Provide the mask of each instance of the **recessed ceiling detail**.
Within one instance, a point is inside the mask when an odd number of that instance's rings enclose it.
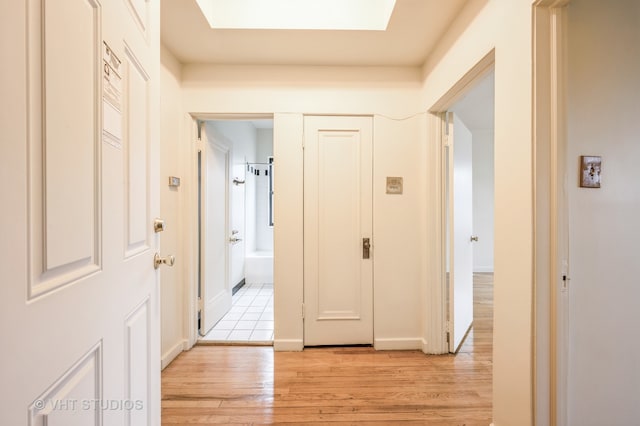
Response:
[[[212,28],[217,29],[269,29],[292,30],[357,30],[382,31],[386,30],[394,8],[396,0],[195,0]]]
[[[443,38],[445,33],[455,26],[454,21],[465,7],[471,7],[470,11],[461,15],[468,20],[485,7],[485,0],[396,0],[386,31],[305,30],[237,29],[213,29],[195,0],[161,0],[161,24],[162,44],[183,64],[248,65],[282,66],[397,67],[421,67],[433,52],[439,41],[446,43],[454,42],[455,38]],[[207,16],[213,16],[210,0],[199,0],[205,8]],[[228,0],[235,5],[246,0]],[[365,0],[367,5],[377,0]],[[362,14],[366,15],[370,13],[368,8]],[[297,2],[306,0],[291,0]],[[348,0],[338,0],[342,3]]]

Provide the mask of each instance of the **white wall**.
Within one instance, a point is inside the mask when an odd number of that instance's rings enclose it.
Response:
[[[422,101],[425,108],[430,108],[477,63],[495,48],[495,238],[493,401],[494,425],[499,426],[532,424],[532,346],[531,342],[532,292],[532,113],[532,41],[532,0],[488,0],[470,2],[424,66],[425,81]],[[436,187],[428,191],[430,204],[438,204]],[[433,229],[435,212],[430,210],[429,229]],[[430,181],[436,186],[437,181],[434,176]]]
[[[245,258],[247,247],[255,247],[255,235],[247,231],[247,224],[255,223],[256,210],[251,205],[245,206],[247,198],[245,193],[248,186],[246,182],[244,185],[231,185],[230,198],[231,209],[230,218],[230,230],[238,230],[236,236],[243,240],[231,246],[230,255],[230,283],[232,287],[238,284],[244,278]],[[256,162],[256,152],[257,132],[253,124],[247,121],[221,120],[221,121],[207,121],[207,135],[214,133],[218,134],[225,138],[231,146],[232,152],[231,166],[233,178],[244,180],[249,176],[246,167],[246,162]]]
[[[256,250],[263,251],[273,251],[273,227],[269,225],[269,177],[262,174],[255,180],[255,210]],[[273,156],[273,129],[257,129],[257,150],[256,161],[260,163],[268,163],[269,157]],[[262,166],[263,171],[267,169],[267,166]]]
[[[472,134],[473,141],[472,145],[473,151],[473,234],[479,237],[479,241],[474,243],[473,256],[474,272],[493,272],[494,268],[494,162],[494,133],[492,129],[485,130],[473,129]]]
[[[387,346],[421,348],[420,298],[425,274],[421,260],[424,256],[424,199],[418,186],[425,169],[424,158],[416,154],[416,150],[426,139],[412,130],[421,127],[411,120],[406,122],[389,120],[387,124],[381,115],[397,118],[411,116],[417,112],[421,77],[418,69],[372,68],[224,66],[185,65],[183,75],[185,112],[226,113],[274,113],[274,143],[276,207],[274,236],[275,256],[275,349],[302,349],[303,335],[301,312],[303,283],[302,276],[302,166],[302,114],[331,114],[380,115],[374,118],[374,126],[381,126],[374,141],[374,194],[384,193],[385,176],[403,176],[409,189],[404,197],[374,197],[374,228],[391,230],[374,237],[374,252],[388,255],[377,254],[374,262],[376,271],[375,291],[393,295],[387,303],[379,303],[374,330],[375,338],[385,338]],[[398,221],[398,215],[408,219]]]
[[[405,69],[310,67],[255,67],[188,65],[183,68],[184,111],[195,113],[274,113],[274,149],[276,165],[276,188],[286,186],[287,190],[276,197],[276,219],[283,224],[275,230],[276,330],[275,349],[300,349],[302,341],[302,323],[300,316],[302,297],[302,114],[379,114],[375,126],[382,122],[382,115],[398,118],[426,111],[475,64],[494,48],[496,53],[496,126],[495,130],[496,186],[495,200],[496,212],[494,341],[494,421],[496,426],[532,424],[532,363],[531,328],[532,284],[531,55],[532,13],[531,0],[478,0],[470,2],[425,65],[423,70]],[[384,304],[375,325],[376,332],[388,339],[398,336],[403,345],[415,331],[421,339],[430,322],[415,319],[420,310],[415,300],[427,300],[434,295],[429,289],[437,284],[426,265],[435,248],[433,211],[439,204],[435,185],[439,184],[429,169],[438,160],[430,156],[433,139],[419,156],[412,150],[394,150],[394,137],[383,138],[378,135],[374,142],[374,194],[380,194],[385,175],[403,175],[408,183],[423,181],[425,187],[400,200],[377,196],[374,227],[379,230],[394,229],[380,240],[378,235],[374,244],[376,252],[376,285],[385,281],[386,295],[394,287],[402,302]],[[418,258],[407,270],[395,265],[398,252]],[[395,219],[396,212],[410,217],[404,223]],[[416,135],[417,140],[427,140],[426,135]],[[430,318],[423,310],[423,319]],[[429,135],[436,133],[429,127]]]
[[[426,272],[424,261],[426,243],[424,222],[426,209],[424,191],[426,184],[426,169],[424,159],[426,155],[426,114],[421,114],[406,120],[395,120],[378,116],[374,117],[374,133],[373,166],[374,172],[373,205],[373,238],[374,294],[374,342],[376,349],[413,349],[422,348],[424,344],[423,337],[422,311],[424,303],[422,293]],[[403,195],[386,194],[386,176],[393,177],[403,177]]]
[[[161,351],[163,368],[183,350],[185,338],[184,322],[185,318],[183,292],[184,281],[182,277],[184,264],[181,248],[182,220],[180,213],[180,204],[184,201],[182,194],[184,186],[174,188],[167,185],[169,176],[176,176],[182,178],[182,184],[186,183],[180,169],[180,162],[175,160],[181,156],[181,131],[182,107],[180,81],[181,75],[181,66],[168,50],[161,48],[161,126],[160,157],[160,206],[161,216],[167,224],[167,229],[161,235],[161,251],[164,255],[173,254],[177,260],[174,268],[163,268],[161,272]]]
[[[570,425],[635,425],[640,417],[640,382],[638,326],[640,319],[638,304],[640,300],[638,245],[640,238],[640,187],[637,173],[640,150],[638,139],[640,132],[640,49],[640,3],[634,0],[603,2],[595,0],[572,0],[568,10],[568,166],[570,248],[569,328],[570,332],[569,349],[568,414]],[[598,189],[578,188],[578,164],[580,155],[602,155],[602,187]]]

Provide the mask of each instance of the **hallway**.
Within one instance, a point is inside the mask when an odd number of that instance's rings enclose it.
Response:
[[[492,312],[493,290],[493,274],[474,274],[474,325],[457,355],[428,356],[419,351],[376,351],[369,347],[343,347],[309,348],[301,352],[274,352],[272,347],[198,346],[178,357],[162,374],[162,424],[220,424],[344,422],[411,422],[434,425],[465,424],[490,424],[492,415]]]

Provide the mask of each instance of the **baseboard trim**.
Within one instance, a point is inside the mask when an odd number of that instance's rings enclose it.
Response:
[[[423,345],[423,338],[379,338],[374,340],[374,348],[377,350],[418,350],[422,349]]]
[[[274,351],[302,351],[304,348],[304,344],[302,340],[296,339],[276,339],[273,343]]]
[[[188,347],[188,342],[189,341],[185,340],[180,341],[162,356],[161,361],[161,370],[163,370],[182,352]]]
[[[246,282],[244,277],[243,279],[234,286],[232,290],[232,295],[234,295],[238,292],[237,291],[241,289],[245,284]]]

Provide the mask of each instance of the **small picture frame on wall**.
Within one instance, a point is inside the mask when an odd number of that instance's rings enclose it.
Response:
[[[581,156],[580,167],[580,187],[589,188],[601,188],[601,165],[602,161],[600,156]]]

